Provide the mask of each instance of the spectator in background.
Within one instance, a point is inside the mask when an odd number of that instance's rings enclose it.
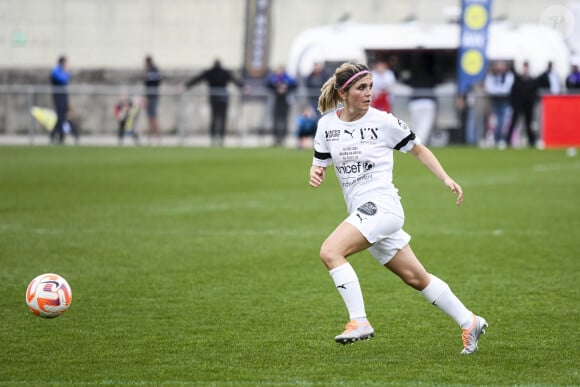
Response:
[[[243,82],[234,76],[232,72],[223,68],[220,60],[216,58],[212,67],[204,71],[200,74],[192,78],[185,83],[179,86],[180,91],[183,92],[187,89],[201,82],[206,82],[209,87],[209,95],[211,110],[211,116],[210,133],[212,145],[223,146],[226,133],[226,129],[229,94],[227,89],[228,83],[233,83],[242,89]]]
[[[150,55],[145,58],[145,72],[144,79],[147,113],[150,139],[156,139],[159,143],[161,135],[157,115],[157,109],[159,98],[159,87],[161,83],[161,75],[158,68]]]
[[[538,84],[537,80],[531,77],[529,69],[529,64],[526,60],[523,64],[521,74],[517,73],[514,76],[514,82],[510,92],[510,103],[512,111],[511,121],[507,135],[505,139],[506,145],[510,148],[513,144],[513,133],[520,117],[523,116],[529,146],[534,147],[536,143],[536,137],[532,127],[534,108],[537,101],[537,94]]]
[[[274,137],[275,145],[279,146],[283,145],[288,133],[288,117],[290,106],[289,95],[297,86],[296,80],[288,74],[283,66],[279,66],[267,77],[267,87],[273,91],[274,95],[273,120]]]
[[[413,89],[408,108],[412,118],[412,125],[416,134],[420,137],[426,146],[429,142],[430,137],[435,125],[437,109],[437,104],[434,93],[434,88],[439,82],[439,78],[435,71],[435,59],[432,54],[426,53],[414,58],[412,68],[411,79],[407,82]]]
[[[483,82],[477,82],[472,84],[465,94],[459,95],[456,99],[456,105],[460,121],[464,130],[465,142],[469,145],[476,145],[480,144],[481,139],[485,132],[483,120],[477,118],[485,116],[485,104],[479,103],[478,102],[483,94]]]
[[[539,90],[548,90],[550,94],[559,94],[561,91],[561,84],[559,75],[553,69],[553,62],[549,60],[547,68],[537,79],[537,85]]]
[[[546,70],[536,79],[537,83],[537,87],[541,98],[541,94],[561,94],[563,86],[559,75],[553,68],[553,62],[549,60]],[[536,142],[536,147],[540,149],[543,148],[542,134],[541,133],[542,126],[540,125],[538,129],[540,131],[538,134],[538,139]],[[542,109],[540,109],[539,114],[540,116],[539,121],[542,122]]]
[[[387,62],[383,61],[377,61],[372,69],[373,85],[373,94],[371,104],[371,106],[383,111],[390,112],[392,111],[390,97],[391,99],[391,90],[396,81],[394,73],[388,66]]]
[[[465,137],[466,144],[472,145],[477,143],[477,134],[475,130],[475,126],[473,120],[473,116],[472,109],[473,111],[472,97],[471,99],[472,93],[468,90],[467,92],[462,94],[458,94],[455,99],[455,105],[457,113],[458,118]]]
[[[318,117],[314,109],[308,104],[304,104],[301,108],[300,114],[297,118],[296,122],[297,128],[297,136],[299,141],[298,146],[299,150],[312,148],[312,142],[316,132]]]
[[[567,90],[571,92],[576,93],[580,92],[580,72],[578,63],[574,62],[571,66],[571,70],[569,74],[566,79],[566,82],[565,82]]]
[[[133,137],[135,145],[139,145],[139,138],[136,127],[137,120],[140,109],[140,106],[142,102],[139,97],[130,98],[128,95],[122,95],[114,107],[114,115],[118,122],[118,144],[122,145],[125,135],[129,135]]]
[[[65,133],[69,131],[73,134],[77,143],[79,139],[79,134],[77,128],[70,120],[71,108],[69,100],[67,88],[70,78],[70,72],[68,66],[68,59],[64,56],[59,56],[57,64],[51,71],[51,83],[53,87],[53,100],[57,116],[57,121],[50,134],[50,139],[51,143],[63,144],[64,142]]]
[[[493,64],[491,71],[487,75],[484,81],[484,89],[491,102],[491,111],[496,119],[494,130],[494,140],[496,145],[501,149],[505,148],[506,144],[504,140],[503,130],[510,111],[510,104],[509,97],[515,78],[513,73],[509,70],[506,62],[502,61],[498,61]]]
[[[310,74],[306,77],[305,82],[307,97],[309,104],[312,108],[314,112],[318,115],[317,111],[318,99],[322,85],[324,84],[327,78],[327,75],[324,71],[323,66],[319,63],[314,63],[313,69]]]

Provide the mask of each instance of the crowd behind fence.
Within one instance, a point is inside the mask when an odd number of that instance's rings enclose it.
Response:
[[[116,136],[118,124],[114,114],[114,106],[122,96],[143,96],[143,88],[135,86],[72,85],[67,88],[75,123],[80,130],[81,136]],[[210,108],[207,87],[198,87],[182,94],[174,87],[168,85],[160,88],[158,115],[163,136],[174,136],[182,145],[188,138],[209,136]],[[0,85],[0,136],[28,136],[30,142],[42,142],[49,134],[30,114],[32,107],[53,108],[52,87],[43,85]],[[271,110],[274,96],[266,89],[254,89],[246,93],[231,87],[227,120],[227,137],[242,141],[249,136],[261,138],[261,144],[268,145],[272,129]],[[433,95],[438,103],[437,117],[430,144],[437,146],[445,145],[450,141],[464,143],[466,123],[458,108],[454,85],[448,84],[433,90],[425,90]],[[484,94],[473,94],[469,100],[470,114],[467,118],[480,141],[485,138],[488,111]],[[405,121],[412,127],[413,123],[407,107],[412,92],[401,88],[391,94],[393,114]],[[296,128],[295,121],[301,106],[306,103],[309,96],[304,88],[300,88],[290,96],[289,137],[294,137]],[[137,130],[144,136],[147,132],[146,109],[142,109],[137,122]],[[540,103],[536,109],[539,117]]]

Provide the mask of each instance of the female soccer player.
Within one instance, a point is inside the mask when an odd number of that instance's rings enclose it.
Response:
[[[407,284],[417,290],[431,303],[451,317],[462,328],[463,354],[472,354],[476,352],[479,338],[488,324],[484,318],[474,315],[454,294],[444,281],[426,271],[409,245],[410,235],[403,230],[404,214],[398,191],[392,183],[393,159],[393,150],[411,153],[452,191],[457,194],[456,205],[460,205],[463,199],[463,190],[447,173],[433,154],[407,126],[404,122],[390,114],[371,107],[373,81],[369,68],[361,64],[343,63],[322,87],[318,107],[321,113],[326,113],[319,121],[315,138],[313,164],[310,170],[310,186],[319,187],[324,181],[326,168],[334,164],[337,179],[342,188],[349,215],[328,237],[321,246],[320,255],[345,303],[350,319],[343,333],[334,338],[337,343],[345,344],[374,337],[374,330],[367,319],[361,288],[355,271],[347,260],[349,256],[366,249],[383,265],[397,275]]]

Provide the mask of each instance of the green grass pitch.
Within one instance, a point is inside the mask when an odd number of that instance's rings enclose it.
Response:
[[[579,385],[580,227],[580,157],[568,157],[563,150],[521,150],[503,151],[456,148],[433,149],[448,171],[465,188],[465,203],[457,209],[454,196],[410,155],[396,154],[395,179],[407,214],[405,228],[413,237],[411,245],[427,269],[447,281],[464,303],[491,324],[475,356],[462,356],[459,327],[364,252],[351,258],[364,291],[368,316],[376,331],[375,339],[342,347],[332,341],[347,321],[346,310],[318,256],[320,243],[345,216],[345,206],[333,172],[318,190],[307,186],[311,153],[285,149],[246,149],[67,147],[4,147],[0,149],[0,385],[139,385],[262,386]],[[73,289],[72,306],[62,317],[47,320],[35,316],[25,306],[25,290],[30,279],[46,271],[64,275]]]

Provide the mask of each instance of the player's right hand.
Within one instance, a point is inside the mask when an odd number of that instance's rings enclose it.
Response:
[[[315,188],[319,186],[323,183],[325,175],[325,169],[324,167],[316,166],[313,165],[310,170],[310,180],[309,182],[310,186],[314,187]]]

